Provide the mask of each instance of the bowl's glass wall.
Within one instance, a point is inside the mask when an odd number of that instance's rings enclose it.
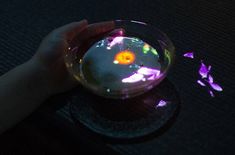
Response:
[[[129,98],[143,93],[152,88],[164,79],[171,65],[174,58],[174,47],[172,43],[166,35],[156,28],[141,22],[117,20],[115,23],[115,31],[108,34],[96,40],[86,48],[80,46],[75,43],[71,44],[65,56],[65,62],[68,69],[73,76],[83,85],[98,95],[110,98]]]

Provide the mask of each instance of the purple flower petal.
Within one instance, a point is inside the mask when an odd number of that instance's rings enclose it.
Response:
[[[210,89],[209,92],[212,98],[213,96],[214,98],[214,94]]]
[[[202,78],[206,78],[207,77],[209,72],[210,72],[211,66],[208,66],[208,67],[202,62],[204,61],[201,61],[201,65],[199,70],[199,74],[200,74]]]
[[[211,69],[211,65],[208,66],[208,71],[212,70]]]
[[[155,108],[162,107],[166,106],[168,102],[164,100],[160,100],[156,105]]]
[[[201,80],[197,80],[197,83],[202,86],[206,86]]]
[[[194,57],[194,53],[192,52],[188,52],[186,53],[182,56],[193,59]]]
[[[214,90],[219,91],[223,91],[222,87],[215,83],[210,83],[211,86]]]
[[[212,83],[213,83],[213,78],[209,73],[208,78],[209,81],[207,82]]]

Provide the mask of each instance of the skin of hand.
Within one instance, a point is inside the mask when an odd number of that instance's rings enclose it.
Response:
[[[88,25],[87,21],[84,20],[79,22],[74,22],[61,27],[54,30],[44,38],[34,56],[30,60],[6,73],[0,77],[0,133],[4,131],[21,121],[31,113],[46,100],[49,96],[59,93],[64,92],[76,86],[78,83],[69,73],[65,65],[64,58],[65,54],[68,50],[70,44],[74,39],[76,43],[89,45],[97,38],[103,35],[112,31],[114,27],[114,22],[111,21],[92,24]]]
[[[64,61],[64,57],[69,47],[69,43],[73,40],[77,40],[77,44],[87,44],[91,42],[95,38],[113,30],[115,24],[111,21],[98,23],[87,25],[87,21],[84,20],[80,22],[74,22],[54,30],[43,40],[36,53],[32,59],[39,67],[44,75],[45,84],[49,87],[46,88],[48,94],[51,95],[63,92],[75,87],[78,83],[69,73],[66,68]]]

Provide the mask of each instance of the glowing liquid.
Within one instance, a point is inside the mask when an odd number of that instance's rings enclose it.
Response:
[[[114,98],[126,98],[140,94],[144,92],[151,87],[154,82],[162,77],[161,70],[161,65],[159,61],[159,56],[158,51],[148,44],[141,40],[137,38],[127,37],[117,37],[115,38],[109,37],[99,41],[92,46],[85,54],[82,58],[79,58],[75,61],[67,60],[66,65],[75,78],[98,95]]]

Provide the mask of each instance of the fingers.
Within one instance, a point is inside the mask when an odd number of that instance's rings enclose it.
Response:
[[[66,38],[66,40],[72,40],[72,39],[86,28],[88,23],[87,20],[83,20],[79,22],[73,22],[69,24],[63,26],[57,29],[56,28],[56,32],[60,34],[62,36]]]
[[[53,35],[54,34],[60,38],[69,42],[71,46],[76,45],[76,46],[88,41],[89,40],[93,40],[97,38],[99,38],[110,32],[114,29],[115,26],[113,21],[111,21],[96,23],[88,25],[87,22],[87,20],[83,20],[79,22],[74,22],[61,27],[53,31]]]
[[[95,23],[87,26],[87,30],[86,28],[83,32],[82,31],[79,35],[77,39],[82,42],[91,38],[105,33],[110,31],[114,29],[114,25],[115,26],[113,21],[108,21],[106,22]]]
[[[92,45],[99,40],[100,40],[105,36],[115,37],[120,36],[124,36],[125,34],[125,30],[122,28],[118,28],[120,29],[116,29],[112,30],[114,29],[109,30],[111,29],[105,29],[110,31],[105,32],[104,30],[102,33],[96,35],[89,38],[85,38],[87,39],[83,41],[82,44],[84,44],[80,47],[80,51],[83,51],[83,52],[88,50],[91,45]],[[83,54],[82,52],[80,53]]]

